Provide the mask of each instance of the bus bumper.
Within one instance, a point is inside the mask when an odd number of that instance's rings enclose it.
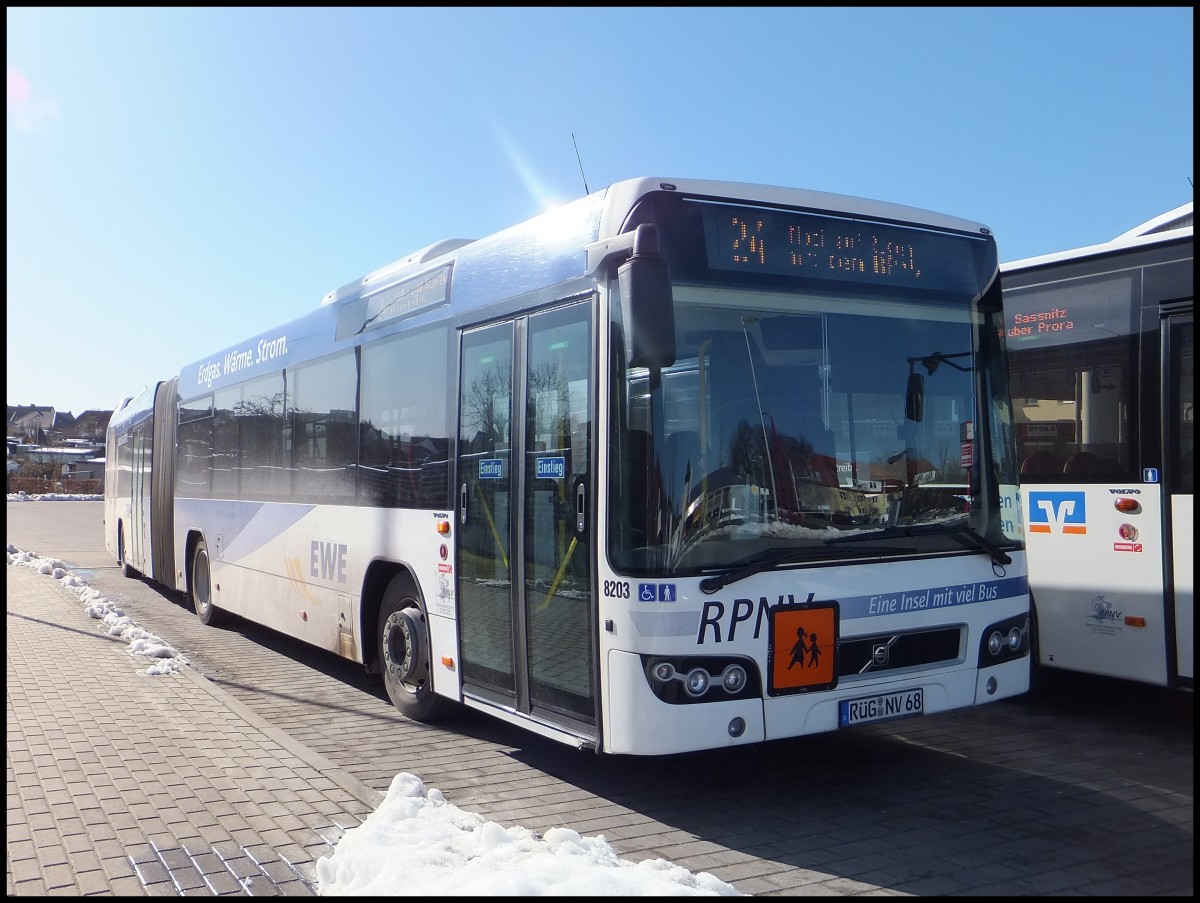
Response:
[[[654,755],[755,744],[765,739],[762,700],[755,699],[675,705],[660,701],[651,690],[638,655],[613,650],[608,657],[608,692],[604,701],[604,751],[613,754]]]

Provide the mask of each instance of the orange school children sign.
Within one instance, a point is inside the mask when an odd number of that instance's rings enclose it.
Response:
[[[770,696],[833,688],[837,684],[838,604],[835,600],[794,605],[778,606],[771,610],[768,667]]]

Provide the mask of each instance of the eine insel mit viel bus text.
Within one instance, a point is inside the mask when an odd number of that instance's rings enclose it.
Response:
[[[313,312],[197,361],[129,401],[111,418],[106,486],[106,542],[125,569],[186,593],[205,624],[232,613],[379,670],[391,699],[406,716],[428,722],[467,706],[581,749],[638,756],[743,745],[977,705],[1026,692],[1029,685],[1029,606],[995,239],[981,224],[882,202],[796,189],[719,182],[629,179],[483,239],[442,241],[330,293]]]

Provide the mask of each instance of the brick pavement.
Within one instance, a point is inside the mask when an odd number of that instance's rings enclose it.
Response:
[[[363,822],[383,796],[271,725],[189,667],[164,677],[145,674],[151,659],[130,655],[125,642],[105,635],[74,593],[27,567],[7,567],[6,667],[7,895],[315,895],[317,858],[330,853],[344,831]]]
[[[409,722],[393,708],[376,677],[347,661],[245,622],[218,630],[201,625],[180,596],[122,576],[99,546],[61,538],[75,516],[46,520],[44,539],[30,531],[31,505],[9,505],[10,535],[23,546],[69,558],[89,585],[121,604],[132,618],[187,652],[231,718],[244,719],[324,775],[360,789],[349,796],[376,800],[347,774],[382,791],[399,771],[412,771],[458,806],[502,824],[516,823],[539,831],[566,825],[585,835],[604,834],[624,859],[663,858],[695,872],[706,871],[752,895],[972,895],[1193,896],[1192,694],[1065,674],[1027,698],[908,721],[895,722],[736,750],[632,760],[583,754],[470,710],[442,727]],[[13,649],[19,648],[10,598],[9,638],[9,891],[13,890],[13,851],[30,838],[13,830]],[[37,616],[104,640],[75,597],[47,577],[12,566],[9,583],[26,576],[78,614],[78,622]],[[256,883],[235,893],[311,893],[311,862],[308,882]],[[248,868],[254,860],[222,847],[200,866],[224,867],[220,853]],[[39,662],[83,660],[61,642]],[[144,893],[181,893],[174,881],[141,886]],[[142,675],[146,661],[136,661],[130,674],[153,688],[163,679]],[[47,686],[76,678],[52,663]],[[172,867],[167,858],[150,847],[161,869]],[[21,790],[37,794],[26,772]],[[116,661],[133,662],[118,644]],[[227,806],[224,795],[199,796]],[[23,513],[14,530],[13,507]]]

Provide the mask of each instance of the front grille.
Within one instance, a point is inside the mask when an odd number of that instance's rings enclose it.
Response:
[[[933,630],[902,633],[888,633],[842,640],[838,648],[838,677],[843,678],[913,668],[955,663],[963,660],[962,639],[964,627],[958,626]]]

